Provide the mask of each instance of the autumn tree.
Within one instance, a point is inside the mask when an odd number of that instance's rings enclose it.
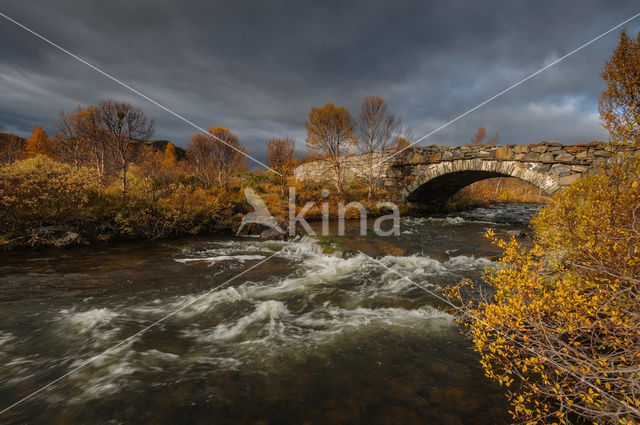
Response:
[[[307,132],[306,143],[308,148],[312,151],[324,156],[332,168],[335,175],[336,183],[336,187],[340,196],[343,192],[343,173],[342,166],[343,156],[347,153],[349,148],[354,145],[355,141],[354,134],[354,124],[352,116],[345,107],[336,107],[333,103],[329,103],[323,107],[312,107],[308,119],[305,123],[305,127]]]
[[[487,134],[485,126],[479,127],[471,138],[471,144],[474,145],[482,145],[480,144],[490,145],[494,146],[498,144],[500,140],[499,134],[496,131],[495,135],[485,142],[485,139]]]
[[[77,171],[88,159],[90,150],[85,136],[81,118],[83,113],[82,108],[78,108],[73,112],[68,114],[62,110],[59,112],[58,119],[54,125],[54,134],[55,140],[52,144],[52,149],[54,158],[62,162],[72,164]],[[99,180],[102,184],[103,177],[102,168],[97,167]]]
[[[493,137],[492,137],[488,140],[487,140],[486,144],[493,146],[497,145],[500,141],[500,137],[498,133],[499,132],[496,132]]]
[[[358,125],[359,123],[360,136],[357,140],[358,149],[365,155],[367,169],[366,171],[368,182],[368,197],[370,200],[379,181],[382,168],[375,165],[379,158],[376,158],[376,154],[388,149],[392,137],[400,126],[401,120],[388,110],[388,105],[382,97],[374,96],[367,96],[361,104]]]
[[[99,103],[95,111],[96,115],[98,129],[104,136],[109,146],[109,150],[119,170],[122,196],[125,197],[127,190],[127,170],[131,159],[132,149],[134,143],[148,140],[153,133],[153,120],[148,119],[142,110],[127,103],[123,103],[107,100]]]
[[[194,169],[194,172],[201,181],[205,187],[209,187],[214,177],[217,178],[219,185],[224,186],[228,177],[239,165],[242,161],[242,147],[237,136],[231,132],[228,128],[220,126],[208,128],[208,133],[201,133],[194,135],[188,145],[187,152],[188,159]]]
[[[483,139],[486,137],[486,130],[484,126],[480,126],[482,127],[479,127],[471,138],[471,144],[476,145],[482,144]]]
[[[22,158],[30,158],[34,157],[38,155],[43,155],[50,156],[49,143],[48,136],[46,132],[39,126],[35,126],[33,130],[32,135],[25,141],[24,148],[22,154]]]
[[[175,168],[177,164],[178,160],[175,144],[168,142],[165,148],[163,155],[163,159],[161,164],[163,168],[170,170]]]
[[[106,185],[108,176],[117,169],[121,169],[121,164],[113,164],[117,157],[114,151],[115,144],[113,140],[114,136],[110,133],[104,120],[101,110],[104,106],[87,105],[89,106],[80,106],[70,113],[61,111],[54,127],[56,131],[56,141],[54,145],[55,157],[62,161],[73,164],[77,167],[82,164],[87,164],[95,169],[101,186]]]
[[[284,193],[286,188],[287,178],[292,175],[295,164],[295,160],[294,156],[295,150],[295,141],[288,137],[287,138],[281,139],[274,138],[267,142],[267,156],[269,167],[271,168],[280,174],[279,178],[281,185],[281,192]]]
[[[404,126],[403,128],[399,129],[396,134],[392,143],[391,148],[398,151],[410,147],[412,142],[411,141],[415,139],[412,129]]]
[[[249,171],[248,149],[244,146],[240,146],[238,154],[235,159],[230,169],[231,173],[242,173]]]
[[[14,134],[0,133],[0,163],[5,164],[10,164],[18,160],[20,156],[23,149],[24,140],[20,138]]]
[[[210,187],[215,174],[210,146],[210,141],[205,134],[198,133],[192,136],[192,137],[187,146],[187,159],[192,169],[194,174],[200,181],[205,188]]]
[[[603,92],[599,104],[600,117],[613,139],[620,142],[640,139],[640,31],[635,38],[629,37],[626,32],[621,31],[619,42],[612,56],[606,64],[604,71],[600,74],[606,83],[606,88]]]

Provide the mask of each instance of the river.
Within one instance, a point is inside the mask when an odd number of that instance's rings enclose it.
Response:
[[[0,411],[76,368],[74,372],[0,415],[0,423],[16,424],[129,423],[170,424],[495,424],[508,423],[507,405],[501,388],[483,376],[476,353],[452,317],[434,296],[367,258],[363,252],[428,289],[457,282],[463,278],[479,279],[485,267],[491,265],[500,252],[482,236],[489,227],[504,237],[523,229],[538,206],[510,204],[436,217],[402,218],[399,237],[360,236],[357,221],[348,223],[346,236],[324,239],[331,249],[323,251],[316,239],[307,236],[293,241],[260,241],[250,238],[214,237],[131,243],[61,250],[0,253]],[[182,307],[180,311],[87,364],[88,360]],[[219,289],[212,289],[277,252],[278,254]]]

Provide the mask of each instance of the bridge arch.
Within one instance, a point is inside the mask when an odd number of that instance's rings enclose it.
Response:
[[[560,189],[558,182],[549,175],[535,170],[535,164],[530,164],[514,161],[499,161],[478,158],[474,159],[445,161],[438,163],[419,165],[411,172],[417,178],[403,190],[403,196],[407,201],[438,207],[442,205],[451,196],[464,187],[481,180],[497,177],[513,177],[527,182],[542,190],[546,194],[551,195]]]

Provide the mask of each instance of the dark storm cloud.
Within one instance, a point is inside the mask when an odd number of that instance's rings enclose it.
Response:
[[[264,157],[264,141],[272,136],[295,136],[301,149],[304,144],[304,121],[311,106],[333,102],[357,111],[360,100],[369,93],[384,96],[418,138],[639,11],[634,2],[598,1],[457,2],[397,1],[318,2],[274,1],[233,2],[84,0],[32,1],[4,0],[0,10],[204,127],[219,124],[231,127],[258,158]],[[603,85],[598,75],[617,40],[617,31],[438,133],[423,143],[464,144],[481,124],[491,133],[498,131],[505,142],[518,143],[548,139],[574,142],[606,137],[597,117],[597,101]],[[183,146],[196,130],[5,20],[0,20],[0,130],[27,134],[35,122],[50,128],[58,112],[109,97],[135,103],[156,119],[156,137],[170,139]],[[630,31],[639,31],[637,21],[626,25]]]

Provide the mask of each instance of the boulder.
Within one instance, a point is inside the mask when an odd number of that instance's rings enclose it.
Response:
[[[284,238],[284,232],[280,229],[272,228],[268,228],[270,229],[265,230],[260,233],[260,239],[265,240],[280,240]]]
[[[55,246],[58,247],[63,247],[73,245],[80,243],[80,235],[77,233],[70,231],[65,233],[62,237],[56,239],[55,242]]]

